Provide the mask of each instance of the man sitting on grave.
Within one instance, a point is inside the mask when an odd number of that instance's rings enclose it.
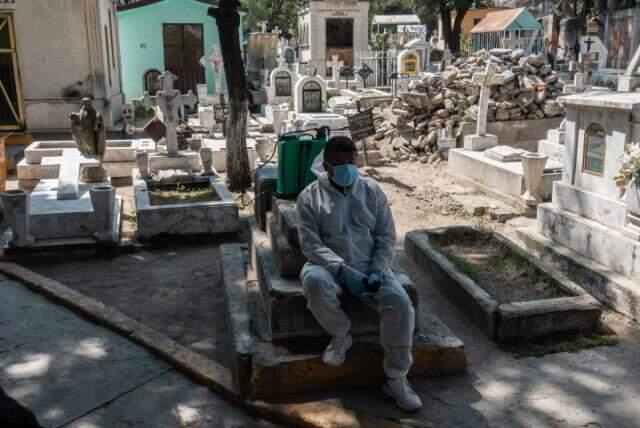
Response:
[[[309,308],[321,325],[333,337],[323,355],[323,362],[332,366],[341,365],[345,360],[345,354],[352,345],[351,322],[341,307],[339,297],[346,292],[376,308],[380,314],[380,340],[385,351],[384,368],[386,377],[383,387],[385,393],[395,399],[398,406],[411,412],[422,408],[422,402],[409,384],[406,377],[412,362],[411,350],[414,325],[414,309],[406,292],[395,278],[391,268],[395,253],[396,231],[390,208],[385,195],[375,181],[360,176],[356,164],[357,153],[355,143],[347,137],[331,137],[324,150],[323,171],[314,166],[318,180],[302,191],[297,200],[301,249],[308,260],[300,275]]]

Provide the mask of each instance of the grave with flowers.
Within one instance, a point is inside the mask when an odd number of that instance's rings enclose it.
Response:
[[[573,280],[582,284],[594,297],[636,320],[640,320],[640,92],[614,92],[592,91],[560,98],[567,109],[563,179],[554,183],[552,201],[538,206],[537,230],[521,230],[520,235],[530,251],[562,271]]]

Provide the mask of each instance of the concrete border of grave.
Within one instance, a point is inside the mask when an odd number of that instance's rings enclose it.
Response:
[[[181,204],[151,205],[147,182],[139,178],[139,173],[137,168],[132,171],[132,178],[135,195],[137,226],[139,236],[143,238],[150,238],[160,235],[187,235],[236,233],[238,226],[238,207],[234,198],[217,174],[206,177],[212,189],[216,192],[220,199],[216,201],[187,203]],[[178,184],[177,180],[170,184]]]
[[[468,227],[451,227],[426,230],[415,230],[408,233],[405,238],[405,249],[410,259],[429,279],[433,285],[475,325],[494,341],[505,342],[535,338],[559,332],[574,331],[593,331],[598,327],[602,309],[601,304],[578,285],[562,274],[549,269],[500,234],[494,232],[491,238],[536,270],[545,274],[552,279],[555,285],[573,296],[500,304],[472,279],[455,267],[451,261],[435,247],[431,239],[464,239],[470,236],[478,237],[480,232]]]
[[[260,303],[260,292],[256,280],[256,273],[250,263],[247,272],[243,261],[246,255],[240,244],[226,244],[221,246],[221,266],[232,349],[234,380],[240,392],[253,398],[268,397],[341,385],[372,384],[382,380],[382,352],[377,334],[360,336],[355,340],[345,363],[339,367],[328,367],[321,360],[322,349],[326,346],[326,338],[319,340],[307,339],[296,347],[293,342],[286,341],[279,345],[266,340],[256,333],[266,328],[266,319]],[[416,376],[436,376],[466,372],[467,361],[463,343],[430,311],[420,311],[418,319],[420,330],[414,337],[413,355],[414,361],[410,374]],[[267,253],[271,249],[255,242],[251,245],[253,252]],[[257,231],[255,220],[251,219],[247,222],[252,230]],[[257,232],[261,237],[261,242],[268,243],[268,237],[262,232]]]

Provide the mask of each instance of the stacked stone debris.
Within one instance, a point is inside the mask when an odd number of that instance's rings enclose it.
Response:
[[[476,120],[478,108],[477,104],[481,87],[472,81],[473,73],[484,72],[489,61],[499,64],[496,72],[503,75],[505,83],[492,86],[487,121],[528,120],[550,118],[564,114],[564,108],[556,99],[562,92],[563,84],[543,55],[529,55],[523,50],[494,49],[489,52],[483,50],[470,57],[458,59],[440,74],[427,74],[420,80],[411,81],[406,90],[399,91],[398,96],[376,121],[377,132],[368,148],[380,150],[383,163],[393,161],[418,160],[424,163],[434,161],[438,138],[442,129],[449,125],[453,131],[453,136],[458,136],[459,122]]]

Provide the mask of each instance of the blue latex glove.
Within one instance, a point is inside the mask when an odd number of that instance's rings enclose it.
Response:
[[[385,279],[384,273],[379,271],[372,271],[369,275],[367,279],[367,284],[366,289],[368,292],[377,293]]]
[[[368,281],[368,277],[360,272],[346,265],[342,265],[338,274],[338,278],[341,284],[346,286],[350,293],[354,296],[360,299],[366,299],[372,297],[371,293],[366,292],[365,287]]]

